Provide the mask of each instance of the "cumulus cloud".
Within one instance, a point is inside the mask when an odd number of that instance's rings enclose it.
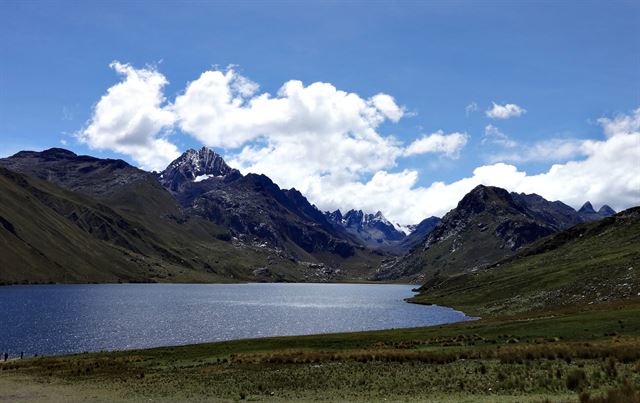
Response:
[[[174,114],[164,106],[165,100],[162,89],[168,82],[165,77],[153,68],[136,69],[127,64],[114,62],[109,66],[123,77],[123,81],[111,87],[96,105],[88,125],[76,135],[79,140],[93,149],[108,149],[128,155],[144,168],[152,170],[162,169],[180,154],[177,147],[164,136],[163,132],[171,127],[175,120]]]
[[[421,138],[414,141],[404,150],[404,155],[407,156],[429,153],[442,153],[451,158],[457,158],[461,149],[467,144],[469,136],[465,133],[454,132],[453,133],[445,135],[441,130],[437,132],[429,135],[425,135]]]
[[[508,119],[512,117],[518,117],[527,112],[526,110],[515,104],[510,104],[500,105],[493,102],[493,106],[485,112],[486,116],[493,119]]]
[[[260,91],[259,85],[231,70],[206,72],[189,84],[173,103],[168,103],[162,92],[167,79],[153,68],[135,69],[128,65],[115,62],[111,65],[123,78],[121,82],[111,87],[95,106],[93,115],[86,127],[76,135],[92,148],[105,148],[126,154],[148,169],[161,169],[179,154],[175,145],[169,141],[168,133],[176,127],[208,146],[226,148],[225,157],[230,164],[244,172],[265,173],[283,188],[296,187],[322,210],[358,208],[370,211],[380,210],[392,221],[402,224],[416,223],[431,215],[442,215],[455,206],[466,193],[478,184],[501,186],[512,191],[537,193],[550,200],[561,200],[578,208],[587,199],[596,205],[607,203],[618,210],[640,203],[640,107],[631,114],[599,119],[604,135],[601,139],[576,142],[555,140],[543,141],[523,150],[529,153],[528,160],[554,151],[559,159],[582,158],[551,166],[547,172],[531,175],[510,164],[500,162],[478,167],[469,176],[450,183],[434,182],[427,186],[421,185],[418,170],[409,169],[393,172],[399,159],[409,155],[436,153],[455,158],[468,141],[468,134],[456,132],[445,134],[441,131],[426,135],[405,146],[393,136],[380,134],[379,127],[385,121],[396,122],[406,116],[405,110],[388,94],[378,94],[368,98],[340,90],[328,83],[317,82],[307,85],[295,80],[285,82],[275,95]],[[524,113],[523,109],[512,104],[494,105],[497,117]],[[485,134],[493,141],[513,141],[491,126]],[[521,151],[511,162],[525,161]]]
[[[225,71],[207,71],[188,85],[184,93],[176,98],[173,109],[179,118],[178,125],[183,131],[192,135],[206,145],[217,147],[239,147],[252,140],[263,138],[273,143],[289,142],[304,137],[312,137],[319,142],[331,140],[338,136],[361,145],[365,143],[377,144],[388,143],[374,130],[386,119],[396,122],[402,117],[404,112],[390,95],[381,94],[365,99],[356,94],[339,90],[329,83],[316,82],[306,86],[300,81],[292,80],[285,83],[274,97],[268,93],[256,94],[257,85],[249,85],[250,81],[237,73],[232,69]]]
[[[328,204],[348,203],[350,191],[356,201],[355,195],[361,194],[363,202],[382,211],[396,223],[414,223],[425,217],[433,215],[441,216],[454,207],[461,198],[475,186],[482,184],[502,187],[511,191],[538,194],[549,200],[560,200],[578,209],[588,199],[597,207],[607,203],[617,210],[640,205],[640,121],[640,107],[628,115],[620,115],[612,119],[606,118],[599,119],[606,137],[601,140],[588,140],[581,143],[580,148],[584,158],[553,165],[546,172],[530,175],[511,164],[497,163],[476,168],[471,176],[449,183],[435,182],[425,187],[417,186],[418,174],[414,170],[393,174],[378,172],[368,183],[356,183],[346,186],[342,193],[334,196],[344,200],[328,200]],[[390,187],[389,193],[380,193],[381,182]],[[313,196],[321,198],[321,193]]]
[[[482,138],[482,143],[488,143],[497,144],[504,147],[508,148],[512,148],[517,147],[518,143],[502,132],[496,127],[490,124],[485,126],[483,140]]]

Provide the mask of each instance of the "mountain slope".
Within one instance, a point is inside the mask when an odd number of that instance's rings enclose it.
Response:
[[[68,282],[109,281],[137,281],[148,280],[153,277],[141,271],[136,261],[141,255],[132,251],[133,246],[124,247],[135,235],[135,229],[126,235],[114,229],[123,224],[120,220],[95,203],[49,184],[0,168],[0,240],[0,268],[0,282],[47,282],[51,281]],[[88,221],[96,224],[93,235],[85,230]],[[106,240],[111,234],[116,238],[112,244]]]
[[[282,190],[265,175],[248,174],[243,175],[227,166],[219,155],[204,147],[199,150],[189,150],[170,164],[168,168],[159,174],[160,181],[179,203],[185,214],[205,219],[228,229],[232,236],[239,242],[284,256],[302,264],[320,265],[333,273],[349,271],[349,275],[362,276],[378,263],[379,257],[368,252],[343,230],[334,228],[322,213],[295,189]]]
[[[123,281],[179,281],[176,277],[182,276],[184,281],[227,281],[232,280],[303,281],[307,279],[322,281],[337,275],[326,268],[297,264],[278,250],[261,248],[257,245],[233,240],[229,228],[185,211],[173,196],[157,181],[157,175],[140,170],[118,160],[106,160],[85,156],[78,156],[66,150],[53,149],[40,152],[21,152],[11,157],[0,160],[0,165],[23,172],[23,182],[18,187],[33,183],[38,184],[22,190],[28,194],[42,187],[48,189],[40,194],[63,192],[67,199],[80,200],[91,209],[70,204],[48,196],[46,206],[56,218],[71,222],[72,228],[78,227],[88,235],[106,243],[82,249],[93,250],[114,246],[136,255],[135,260],[149,262],[166,268],[157,275],[146,273],[147,264],[140,264],[126,276],[98,276],[91,272],[84,277],[70,277],[30,275],[26,272],[21,276],[0,279],[4,281],[50,281],[114,281],[116,277]],[[28,214],[15,211],[5,213],[9,223],[28,218]],[[97,267],[110,274],[109,259],[95,263]],[[47,259],[42,258],[37,265],[46,272]],[[54,250],[55,242],[49,245]],[[1,250],[9,248],[7,243]],[[36,230],[31,235],[37,237]],[[372,266],[373,262],[362,267]]]
[[[591,304],[640,295],[640,207],[635,207],[596,222],[584,223],[538,241],[509,258],[480,271],[432,279],[421,288],[421,293],[413,302],[451,305],[474,314],[488,315],[521,312],[550,306],[570,304]]]
[[[556,232],[556,228],[533,211],[520,204],[504,189],[480,185],[467,194],[458,204],[456,208],[447,213],[439,224],[431,231],[422,244],[416,247],[403,257],[387,263],[379,268],[374,278],[380,280],[395,278],[409,278],[415,281],[421,281],[441,273],[451,273],[476,270],[486,266],[511,254],[523,246],[549,234]]]
[[[380,256],[369,252],[345,232],[334,228],[319,210],[294,189],[283,191],[264,175],[243,175],[228,166],[220,156],[209,149],[189,150],[160,173],[149,173],[131,166],[124,161],[81,156],[69,151],[56,148],[40,152],[24,151],[0,160],[0,165],[60,187],[109,211],[115,224],[108,227],[103,240],[149,259],[156,259],[167,265],[196,273],[199,281],[217,281],[221,279],[273,281],[318,281],[363,278],[379,264]],[[67,211],[55,211],[68,219],[82,224],[82,229],[93,236],[105,230],[95,218],[85,219],[80,212],[75,216]]]

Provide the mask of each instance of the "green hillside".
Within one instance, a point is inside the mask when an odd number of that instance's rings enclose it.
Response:
[[[472,314],[487,315],[504,314],[528,311],[559,305],[586,305],[640,295],[640,206],[596,222],[581,224],[562,232],[540,240],[511,257],[483,270],[450,276],[442,276],[431,280],[421,288],[421,292],[412,302],[433,303],[455,307]]]
[[[117,211],[87,195],[66,190],[48,182],[0,168],[0,284],[62,282],[66,283],[135,281],[198,282],[240,281],[255,278],[253,270],[276,262],[278,267],[269,274],[275,279],[296,280],[304,273],[287,260],[247,248],[240,248],[228,240],[224,229],[204,220],[160,216],[161,209],[155,207]],[[149,193],[144,186],[138,186],[142,191],[121,193],[145,199]]]

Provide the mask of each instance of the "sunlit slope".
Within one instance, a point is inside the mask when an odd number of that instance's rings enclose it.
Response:
[[[225,231],[212,223],[203,220],[161,216],[162,209],[149,209],[147,214],[156,214],[155,219],[142,220],[139,213],[115,210],[89,196],[63,189],[54,184],[0,168],[0,283],[51,282],[184,281],[209,282],[250,279],[255,269],[267,264],[269,257],[252,250],[240,250],[225,238]],[[284,259],[271,274],[275,279],[295,280],[295,272]],[[145,197],[145,189],[141,186],[140,198]]]

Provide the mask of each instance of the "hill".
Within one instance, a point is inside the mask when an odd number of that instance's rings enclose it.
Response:
[[[485,268],[498,261],[512,255],[525,246],[539,239],[570,227],[586,220],[600,219],[604,216],[583,216],[567,205],[558,201],[550,202],[538,195],[511,193],[497,187],[479,185],[462,198],[456,207],[444,216],[440,222],[431,230],[423,241],[417,244],[405,255],[399,258],[385,261],[372,277],[376,279],[406,278],[416,282],[424,282],[435,277],[464,272],[472,272]]]
[[[189,151],[181,158],[189,163],[170,167],[161,174],[146,172],[131,166],[124,161],[81,156],[63,149],[51,149],[40,152],[24,151],[0,160],[2,171],[0,215],[7,224],[1,227],[5,241],[1,246],[3,269],[0,279],[4,283],[27,282],[193,281],[200,282],[239,281],[319,281],[364,278],[378,262],[379,256],[369,252],[348,236],[337,231],[325,220],[324,215],[295,190],[283,191],[265,176],[243,175],[228,167],[218,155],[207,149]]]
[[[640,207],[635,207],[595,222],[580,224],[557,234],[544,238],[522,250],[513,256],[480,271],[433,278],[420,288],[420,295],[414,298],[415,302],[451,305],[470,313],[489,315],[521,312],[561,305],[586,305],[627,298],[640,295]]]

